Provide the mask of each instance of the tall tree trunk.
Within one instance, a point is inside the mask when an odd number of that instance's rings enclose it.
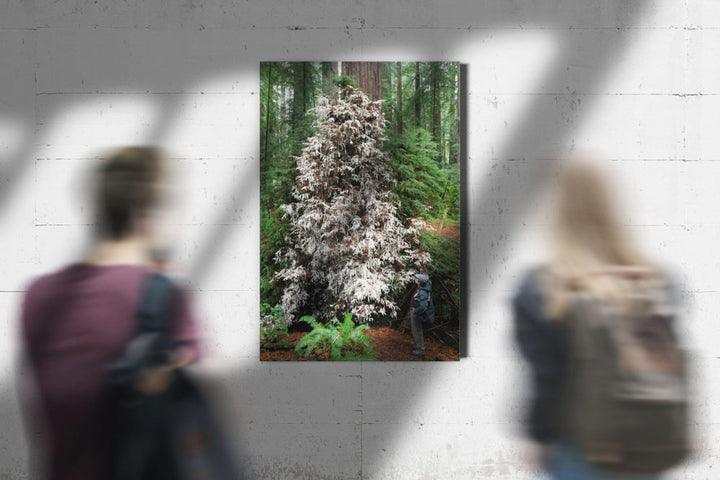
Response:
[[[266,113],[265,111],[266,123],[264,145],[264,157],[263,161],[267,166],[268,156],[268,151],[270,132],[271,134],[270,127],[271,122],[270,119],[270,105],[272,86],[272,75],[272,64],[270,61],[268,64],[267,92],[266,105]]]
[[[304,87],[304,65],[300,62],[294,62],[291,64],[292,72],[292,89],[293,95],[292,99],[291,120],[293,126],[297,126],[304,116],[304,105],[305,101],[304,98],[305,94]]]
[[[324,94],[329,96],[333,91],[333,81],[337,73],[337,68],[338,62],[321,62],[321,72],[322,90]]]
[[[308,132],[308,123],[306,118],[308,93],[307,88],[307,62],[291,62],[292,76],[291,128],[290,135],[291,146],[290,155],[297,155],[302,147],[303,142],[307,136]]]
[[[357,76],[356,71],[356,67],[355,67],[358,62],[342,62],[342,75],[352,77],[355,79],[355,83],[359,86],[360,80]]]
[[[450,146],[455,145],[458,141],[458,131],[459,127],[457,122],[458,110],[456,106],[454,113],[449,122],[450,128],[449,142],[448,153],[448,163],[457,163],[458,160],[456,156],[450,159],[451,150]],[[451,88],[450,105],[456,105],[456,96],[455,87]],[[457,85],[457,78],[454,78],[454,85]]]
[[[433,104],[432,109],[432,132],[434,140],[439,146],[441,154],[441,161],[442,159],[442,151],[441,124],[440,99],[440,86],[441,66],[440,62],[433,62],[432,65],[431,75]]]
[[[420,82],[420,63],[415,61],[415,109],[416,127],[421,127],[421,105]]]
[[[391,107],[392,103],[393,90],[392,87],[392,70],[389,64],[381,66],[383,70],[385,79],[385,83],[387,86],[387,96],[390,100],[389,104]],[[395,124],[396,120],[396,114],[392,108],[386,106],[388,113],[386,116],[386,120],[389,120],[390,124]],[[382,89],[385,91],[385,88]]]
[[[303,93],[302,100],[303,114],[307,113],[307,97],[308,93],[307,82],[307,72],[308,62],[303,62],[302,73],[302,83]]]
[[[354,77],[357,87],[370,97],[371,100],[378,100],[382,99],[382,62],[343,62],[342,66],[344,75]]]
[[[336,73],[335,62],[321,62],[321,69],[322,83],[326,84],[332,81]]]
[[[401,62],[397,62],[397,107],[396,118],[397,132],[400,136],[403,132],[403,126],[402,103],[402,69]]]

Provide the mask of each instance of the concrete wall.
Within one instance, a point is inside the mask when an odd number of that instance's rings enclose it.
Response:
[[[28,478],[28,459],[13,382],[19,302],[28,279],[80,256],[89,227],[82,187],[94,150],[111,145],[153,142],[171,147],[183,169],[187,195],[178,250],[194,292],[212,360],[206,372],[226,400],[238,441],[258,477],[284,479],[536,479],[519,426],[526,372],[511,341],[511,319],[507,300],[523,268],[542,257],[546,222],[541,158],[572,147],[597,149],[612,158],[626,197],[624,218],[648,251],[679,271],[693,309],[682,329],[696,349],[698,379],[697,418],[700,446],[696,460],[672,473],[672,479],[714,479],[720,445],[718,376],[720,295],[717,288],[720,233],[720,142],[717,135],[720,106],[720,2],[713,0],[610,0],[599,2],[573,0],[303,1],[166,0],[162,1],[2,0],[0,12],[0,323],[0,479]],[[258,358],[259,247],[259,60],[456,60],[467,64],[467,218],[468,320],[464,357],[459,363],[262,364]]]

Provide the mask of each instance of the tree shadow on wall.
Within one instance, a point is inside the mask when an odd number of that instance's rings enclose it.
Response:
[[[247,352],[249,358],[241,367],[215,378],[216,387],[242,393],[244,407],[229,406],[243,425],[239,442],[258,478],[370,478],[391,456],[386,450],[407,448],[402,429],[414,401],[419,401],[440,371],[433,363],[260,363],[253,352]],[[569,140],[580,114],[577,99],[582,98],[584,112],[596,96],[582,94],[593,92],[606,81],[618,54],[626,49],[630,38],[614,25],[604,28],[576,28],[585,34],[574,35],[571,29],[554,26],[560,2],[553,0],[536,1],[527,15],[519,14],[527,25],[548,25],[548,31],[559,38],[558,51],[540,84],[552,95],[541,95],[523,111],[514,131],[492,159],[474,157],[468,150],[467,127],[474,115],[468,106],[475,65],[463,67],[461,106],[462,232],[462,283],[461,356],[466,357],[473,353],[468,341],[470,325],[468,291],[481,296],[498,272],[526,211],[547,183],[552,163],[536,158],[537,152],[552,153]],[[202,286],[209,272],[222,261],[217,255],[237,227],[237,211],[251,204],[259,193],[257,176],[239,177],[231,192],[227,194],[216,218],[207,219],[206,243],[200,246],[187,274],[194,285]],[[244,66],[255,72],[259,61],[280,57],[289,50],[272,41],[256,53],[243,52],[231,66],[226,56],[214,56],[214,42],[208,42],[208,49],[193,62],[173,66],[175,84],[195,85],[206,77],[236,72]],[[0,169],[0,217],[6,215],[14,186],[27,174],[44,127],[40,127]],[[423,52],[450,52],[468,39],[466,26],[449,27],[439,45],[437,35],[424,35],[423,29],[408,32],[398,26],[398,34],[412,40],[415,53],[423,60]],[[392,50],[397,39],[377,34],[368,40],[364,23],[336,28],[290,27],[301,41],[305,35],[316,35],[332,40],[333,35],[354,35],[364,42],[363,49]],[[183,94],[160,95],[160,116],[146,136],[146,142],[162,144],[175,126]],[[517,24],[518,14],[502,1],[468,7],[467,22],[476,20],[499,29]],[[637,2],[631,7],[619,0],[603,6],[618,21],[631,26],[642,16],[646,2]],[[152,83],[157,70],[168,66],[161,61],[126,71],[149,91],[162,91],[165,86]],[[572,3],[572,8],[585,24],[592,24],[597,2]],[[491,162],[480,168],[484,177],[471,187],[477,191],[470,203],[468,169],[470,162]],[[327,41],[322,60],[342,59],[348,52]],[[59,101],[47,117],[56,119],[73,104]],[[254,308],[237,316],[253,323],[257,312]],[[168,43],[168,58],[178,58],[177,46]],[[92,69],[113,69],[111,56],[106,64],[93,64]],[[568,91],[567,70],[573,69],[573,91]],[[470,211],[482,223],[470,225],[468,221]],[[123,87],[122,78],[106,90]],[[256,259],[241,259],[251,266]],[[248,37],[258,32],[248,27]],[[235,34],[242,39],[243,30]]]

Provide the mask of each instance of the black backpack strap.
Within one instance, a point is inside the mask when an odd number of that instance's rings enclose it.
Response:
[[[173,290],[172,282],[167,276],[156,272],[147,275],[144,282],[142,294],[137,314],[137,322],[136,324],[137,334],[146,333],[161,333],[170,336],[171,322],[170,323],[171,311],[171,298]]]
[[[130,397],[134,396],[132,385],[140,369],[148,367],[158,366],[169,362],[172,348],[171,333],[171,298],[173,289],[171,279],[159,273],[149,273],[144,280],[140,302],[136,315],[136,330],[122,356],[110,366],[110,382],[126,392]]]

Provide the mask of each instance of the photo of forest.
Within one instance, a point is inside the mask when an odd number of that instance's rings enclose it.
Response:
[[[459,103],[460,65],[456,62],[261,62],[260,67],[260,113],[261,254],[260,360],[323,360],[438,361],[459,360],[460,278],[460,118]]]

